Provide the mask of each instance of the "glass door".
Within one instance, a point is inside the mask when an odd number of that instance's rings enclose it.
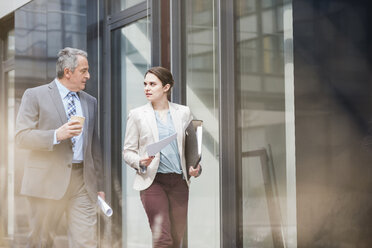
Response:
[[[151,57],[150,50],[150,42],[148,30],[148,19],[144,18],[136,21],[116,31],[114,35],[119,35],[121,40],[121,48],[120,52],[121,60],[121,95],[122,97],[121,108],[122,138],[122,145],[126,128],[126,121],[130,110],[147,103],[143,89],[143,84],[144,74],[150,66]],[[151,233],[148,227],[148,222],[139,197],[139,192],[133,189],[133,183],[135,176],[135,171],[123,162],[122,169],[123,197],[123,227],[126,226],[123,230],[123,237],[126,237],[126,247],[140,247],[151,246]]]
[[[137,247],[150,247],[152,243],[151,232],[148,225],[147,217],[140,201],[139,192],[133,189],[133,183],[135,176],[135,171],[122,160],[122,152],[126,128],[127,117],[131,109],[138,107],[147,103],[143,89],[144,73],[150,68],[151,62],[151,32],[150,17],[147,3],[128,8],[121,13],[121,25],[113,24],[110,31],[111,59],[110,74],[111,72],[111,96],[109,100],[111,115],[111,146],[112,166],[111,171],[112,203],[115,207],[115,216],[112,227],[113,238],[111,246],[116,247],[136,248]]]
[[[203,134],[202,161],[203,171],[200,177],[191,179],[189,200],[188,229],[188,247],[220,247],[220,174],[219,151],[219,82],[217,64],[218,51],[217,10],[217,1],[213,0],[202,1],[194,0],[183,2],[184,30],[182,30],[186,45],[181,52],[184,56],[183,60],[186,89],[186,103],[190,108],[194,119],[198,119],[203,120]]]

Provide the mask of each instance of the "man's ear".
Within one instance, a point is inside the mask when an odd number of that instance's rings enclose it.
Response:
[[[70,79],[71,75],[71,71],[67,68],[64,68],[64,76],[68,79]]]

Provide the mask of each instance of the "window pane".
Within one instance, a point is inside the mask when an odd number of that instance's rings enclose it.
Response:
[[[149,4],[149,0],[111,0],[111,11],[112,13],[116,13],[122,11],[126,9],[134,6],[141,3],[146,2]]]
[[[186,7],[184,11],[186,31],[184,30],[186,38],[186,73],[186,86],[187,104],[191,109],[194,119],[200,119],[204,121],[203,136],[202,158],[203,172],[199,178],[192,178],[192,182],[190,188],[188,226],[188,243],[189,247],[219,247],[220,239],[219,176],[219,159],[218,155],[219,147],[219,92],[218,85],[219,83],[216,59],[218,55],[217,33],[216,2],[212,0],[202,1],[194,0],[185,2]]]
[[[15,53],[15,44],[14,33],[14,29],[10,31],[9,30],[6,42],[5,59],[13,58]]]
[[[236,57],[238,92],[238,136],[241,158],[240,164],[241,206],[240,220],[241,240],[244,247],[296,247],[296,220],[294,147],[293,98],[293,71],[287,69],[293,68],[293,63],[291,46],[292,42],[291,32],[292,28],[291,11],[291,3],[275,5],[273,1],[263,1],[252,11],[242,11],[237,13],[236,20]],[[235,0],[238,6],[248,6],[252,4],[250,0]],[[285,41],[287,50],[283,50]]]
[[[7,167],[8,173],[7,177],[8,201],[8,228],[7,232],[10,236],[14,234],[15,229],[15,225],[14,220],[15,222],[14,214],[15,210],[14,187],[15,187],[14,183],[15,169],[15,143],[14,139],[15,135],[15,122],[16,118],[15,114],[15,100],[14,69],[5,74],[6,84],[8,89],[7,110],[7,127],[8,137],[7,141],[8,141],[7,161],[8,169]]]

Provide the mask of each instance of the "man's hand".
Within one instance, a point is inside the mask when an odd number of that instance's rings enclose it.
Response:
[[[99,195],[104,201],[105,199],[105,193],[102,191],[98,192],[97,193],[98,197]]]
[[[69,139],[74,136],[78,136],[82,131],[83,126],[81,125],[79,121],[75,120],[68,122],[63,125],[57,129],[56,133],[56,137],[58,142],[64,140]]]
[[[201,168],[200,164],[199,163],[196,169],[195,169],[191,166],[189,169],[189,175],[192,176],[197,177],[199,176],[199,172]]]

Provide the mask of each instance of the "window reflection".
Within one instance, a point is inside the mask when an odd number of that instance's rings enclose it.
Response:
[[[14,58],[15,52],[15,44],[14,29],[9,31],[6,41],[6,43],[5,48],[6,46],[5,53],[5,60],[7,59]]]
[[[240,238],[244,247],[295,247],[296,243],[291,227],[295,224],[291,213],[295,213],[295,202],[289,202],[294,196],[295,183],[289,179],[295,165],[290,162],[295,153],[286,153],[295,146],[288,141],[288,128],[290,124],[286,120],[287,106],[288,102],[284,62],[284,54],[292,52],[283,50],[284,36],[284,28],[283,24],[284,8],[291,8],[290,4],[284,5],[272,0],[257,1],[241,0],[236,0],[236,5],[242,8],[237,11],[236,22],[236,55],[238,90],[238,137],[241,157],[240,180],[241,189]]]
[[[204,121],[203,136],[202,158],[203,172],[200,178],[192,179],[192,183],[190,187],[189,214],[188,219],[188,243],[189,247],[219,247],[220,234],[219,231],[220,224],[219,195],[219,161],[218,156],[219,140],[218,109],[219,111],[218,82],[218,72],[216,69],[216,60],[218,52],[218,47],[217,40],[218,34],[216,28],[217,23],[216,12],[216,2],[212,0],[202,1],[193,0],[191,1],[186,1],[186,7],[184,11],[186,31],[184,30],[186,37],[186,57],[184,62],[186,65],[186,88],[187,104],[191,109],[194,119],[200,119]]]
[[[145,2],[148,4],[149,4],[149,0],[111,0],[111,11],[112,13],[116,13],[124,10],[134,6],[141,3]]]
[[[256,11],[256,0],[245,0],[240,1],[236,1],[236,13],[238,17],[244,16],[248,14]]]

